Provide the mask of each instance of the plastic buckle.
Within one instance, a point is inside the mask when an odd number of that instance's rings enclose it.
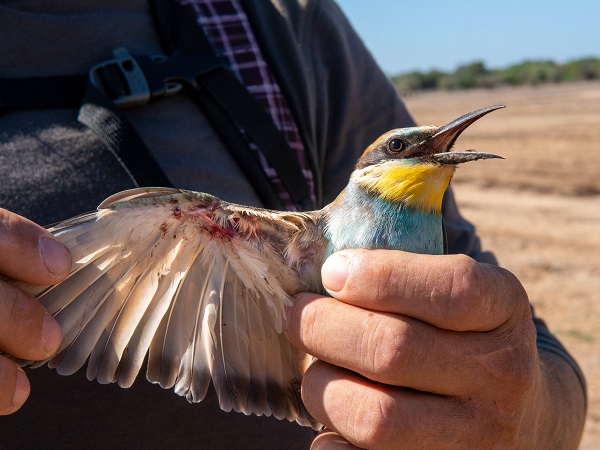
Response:
[[[135,59],[125,47],[120,47],[113,50],[114,59],[105,61],[92,67],[89,72],[89,78],[91,83],[97,88],[104,92],[110,98],[112,102],[120,107],[126,108],[145,105],[149,103],[151,96],[151,91],[143,71]],[[101,72],[112,69],[110,67],[118,69],[118,77],[123,89],[123,94],[115,96],[111,94],[104,81]]]

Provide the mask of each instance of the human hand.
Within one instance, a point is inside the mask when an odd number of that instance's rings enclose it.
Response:
[[[0,274],[24,282],[41,285],[49,285],[62,281],[70,271],[71,259],[69,251],[46,230],[25,218],[0,208]],[[0,279],[0,351],[17,358],[36,360],[46,359],[55,353],[59,347],[62,337],[60,326],[34,297]],[[18,410],[29,396],[30,386],[25,372],[12,360],[4,356],[0,356],[0,415],[10,414]]]
[[[332,255],[322,268],[323,283],[333,298],[300,293],[289,313],[286,334],[296,346],[320,359],[310,366],[303,379],[302,394],[306,406],[313,416],[328,428],[314,440],[312,449],[363,448],[376,449],[533,448],[538,428],[538,408],[548,407],[536,346],[536,336],[526,293],[514,275],[498,267],[478,263],[463,255],[432,256],[385,250],[348,250]]]

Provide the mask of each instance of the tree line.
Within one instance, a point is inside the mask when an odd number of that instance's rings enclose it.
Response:
[[[437,70],[423,71],[414,71],[392,76],[392,80],[400,93],[404,95],[426,90],[457,90],[477,88],[492,88],[506,86],[531,85],[587,80],[595,80],[600,79],[600,58],[594,58],[590,57],[571,61],[566,63],[558,63],[548,60],[528,60],[500,69],[488,69],[483,61],[476,61],[462,65],[452,72],[448,72]]]

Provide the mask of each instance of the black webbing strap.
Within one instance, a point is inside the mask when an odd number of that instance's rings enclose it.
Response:
[[[149,150],[131,124],[106,94],[91,83],[88,74],[76,75],[22,78],[0,78],[0,111],[52,108],[71,108],[80,107],[78,117],[79,122],[91,129],[114,156],[137,187],[146,186],[171,187],[171,183]]]
[[[91,129],[112,153],[138,187],[148,186],[165,187],[172,187],[171,183],[131,124],[121,113],[114,103],[109,100],[106,95],[88,82],[79,111],[78,120]]]
[[[225,69],[206,74],[202,79],[202,86],[206,92],[211,94],[216,102],[220,104],[225,111],[235,111],[234,119],[256,144],[276,171],[289,193],[294,203],[304,210],[311,208],[310,192],[296,155],[281,132],[277,129],[271,118],[237,79],[233,73]],[[205,98],[201,89],[196,96],[196,101],[202,103]]]
[[[163,48],[169,52],[181,51],[189,55],[213,55],[214,61],[219,62],[219,66],[197,78],[199,88],[189,93],[210,120],[207,110],[214,110],[215,103],[220,106],[224,113],[222,117],[228,120],[214,120],[213,126],[235,157],[239,157],[239,145],[245,142],[244,138],[232,138],[231,133],[239,134],[239,128],[243,129],[257,146],[278,174],[299,210],[313,209],[309,188],[296,156],[283,135],[277,128],[268,114],[236,77],[221,61],[214,51],[203,29],[198,24],[193,13],[177,2],[166,0],[150,0]],[[227,144],[233,139],[238,143],[235,148]],[[256,170],[252,170],[252,177],[256,177]],[[249,151],[246,143],[244,153]]]
[[[22,78],[0,78],[0,110],[80,107],[79,121],[91,129],[114,155],[138,186],[171,186],[170,182],[136,131],[121,112],[121,107],[141,106],[160,97],[182,91],[194,99],[225,145],[232,154],[267,208],[282,209],[282,202],[261,166],[256,154],[250,150],[241,128],[258,147],[278,174],[298,209],[305,210],[313,207],[309,189],[295,154],[268,114],[215,53],[203,30],[196,22],[194,15],[176,2],[169,0],[150,0],[161,37],[167,51],[180,50],[168,56],[131,56],[125,48],[114,49],[114,58],[99,64],[91,69],[89,75]]]

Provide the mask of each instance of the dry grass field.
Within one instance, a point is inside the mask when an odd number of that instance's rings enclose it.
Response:
[[[490,114],[469,128],[457,142],[456,149],[470,148],[502,154],[507,159],[479,162],[460,167],[453,183],[463,214],[477,225],[485,247],[494,251],[503,265],[518,276],[526,288],[538,314],[544,318],[581,365],[588,382],[589,406],[586,427],[580,449],[589,450],[600,448],[600,82],[582,83],[445,93],[425,93],[406,98],[407,106],[419,124],[441,125],[469,111],[493,104],[505,104],[507,108]]]

